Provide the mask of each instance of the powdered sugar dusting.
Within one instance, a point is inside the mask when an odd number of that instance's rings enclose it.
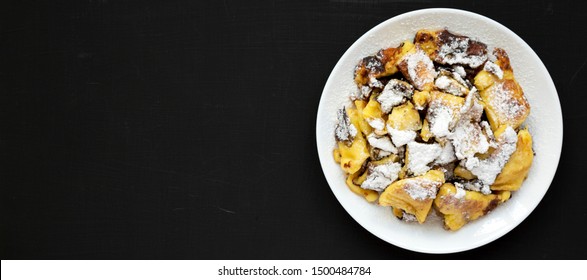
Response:
[[[387,136],[381,136],[374,134],[376,133],[372,133],[367,136],[367,139],[370,145],[375,148],[379,149],[386,152],[397,154],[397,149],[392,143],[389,137]]]
[[[481,127],[478,123],[483,112],[483,106],[477,101],[477,95],[475,91],[471,91],[465,100],[465,104],[460,111],[461,116],[454,129],[448,137],[455,148],[455,153],[458,159],[463,159],[472,157],[478,153],[482,154],[488,151],[490,145],[486,135],[483,132]]]
[[[437,164],[442,165],[450,163],[456,160],[455,151],[454,153],[454,148],[450,141],[446,141],[439,156],[435,159],[435,164]]]
[[[402,215],[402,221],[409,223],[412,223],[417,222],[417,219],[415,215],[408,213],[404,212]]]
[[[363,183],[361,184],[361,188],[365,189],[369,189],[377,191],[383,191],[388,186],[396,180],[401,169],[401,164],[393,162],[388,162],[388,163],[377,165],[369,164],[367,177]]]
[[[351,123],[349,118],[344,107],[343,109],[338,110],[337,114],[338,122],[335,129],[335,137],[337,141],[342,141],[348,144],[353,141],[357,133],[356,127]]]
[[[486,152],[489,148],[489,143],[486,138],[484,134],[482,134],[480,126],[476,123],[462,122],[454,129],[453,133],[448,137],[452,142],[455,149],[455,153],[458,159],[463,159],[472,157],[478,153],[482,154]]]
[[[380,59],[379,59],[375,56],[368,56],[363,59],[363,64],[367,70],[371,73],[380,71],[380,69],[384,68],[384,66],[381,61]]]
[[[514,91],[511,87],[515,86],[512,81],[506,81],[496,83],[491,87],[487,90],[488,100],[489,105],[493,108],[495,113],[499,115],[500,119],[509,120],[515,120],[519,116],[523,114],[528,110],[526,106],[528,104],[524,96],[522,101],[519,101],[513,97]]]
[[[370,149],[370,153],[371,157],[375,160],[379,160],[384,158],[392,154],[391,152],[384,151],[380,149],[372,147],[372,149]]]
[[[413,141],[407,144],[408,162],[408,170],[415,175],[421,175],[427,172],[430,168],[429,164],[433,162],[436,158],[440,156],[442,149],[439,144],[435,143],[431,144],[424,144]]]
[[[366,120],[370,126],[377,130],[381,130],[380,131],[384,130],[385,126],[385,123],[383,119],[375,118],[377,119],[370,118],[368,119],[366,119]]]
[[[461,199],[465,197],[466,193],[466,192],[463,188],[457,187],[456,188],[456,195],[455,193],[454,198],[459,199]]]
[[[394,128],[389,125],[387,125],[387,130],[390,135],[394,145],[397,147],[400,147],[414,140],[417,135],[415,131],[403,130],[399,130]]]
[[[481,129],[482,127],[483,132],[487,138],[489,143],[489,146],[495,148],[497,147],[497,142],[488,122],[486,121],[481,121],[480,123]]]
[[[444,75],[441,75],[436,79],[435,84],[436,88],[437,88],[447,93],[454,94],[452,95],[458,96],[462,96],[468,93],[468,90],[456,80]],[[457,75],[456,75],[456,77],[461,77]]]
[[[353,94],[351,94],[351,100],[357,100],[355,99],[365,100],[369,98],[371,94],[372,90],[372,88],[368,86],[361,86],[360,89]]]
[[[407,78],[411,80],[417,89],[422,90],[426,84],[433,83],[435,78],[438,74],[435,69],[432,61],[422,50],[418,48],[415,52],[404,56],[403,60],[406,62],[407,66],[408,77]]]
[[[444,137],[450,134],[450,125],[453,118],[453,111],[449,107],[443,106],[431,106],[428,112],[427,118],[429,121],[430,128],[430,132],[437,137]]]
[[[375,78],[375,77],[370,76],[369,79],[369,86],[373,88],[383,88],[383,83]]]
[[[450,87],[450,79],[447,77],[443,75],[438,77],[435,82],[435,86],[440,89],[443,89],[448,87],[449,85]]]
[[[474,158],[470,158],[465,161],[465,165],[484,185],[492,185],[496,177],[500,173],[514,151],[516,150],[517,136],[516,132],[509,126],[508,126],[502,135],[501,134],[498,140],[498,148],[486,159],[481,160]]]
[[[454,184],[457,189],[465,189],[471,191],[480,192],[486,195],[491,194],[491,190],[489,185],[483,184],[481,181],[477,180],[471,180],[473,181],[455,182]]]
[[[461,78],[465,78],[466,77],[466,73],[464,67],[459,65],[453,65],[453,69],[454,73],[458,74]]]
[[[439,187],[443,183],[427,179],[419,178],[414,178],[412,179],[407,179],[405,184],[403,186],[404,191],[413,199],[416,200],[421,201],[429,199],[435,199]]]
[[[470,38],[462,36],[456,36],[445,31],[445,33],[438,36],[444,41],[439,50],[436,58],[437,62],[450,65],[457,64],[467,65],[472,68],[476,68],[482,65],[487,59],[487,55],[486,50],[479,50],[473,48],[485,48],[485,46],[478,42],[473,42]]]
[[[461,118],[464,120],[479,122],[483,113],[483,106],[479,102],[479,96],[477,92],[476,88],[473,88],[469,94],[465,99],[465,103],[460,110]]]
[[[413,87],[409,84],[405,82],[395,79],[391,79],[384,88],[380,95],[377,97],[377,101],[380,103],[382,111],[389,114],[394,107],[405,102],[406,98],[411,98],[413,93]]]
[[[483,70],[484,70],[491,73],[495,75],[500,79],[504,78],[503,77],[503,72],[501,68],[497,65],[494,63],[490,61],[487,61],[484,66]]]

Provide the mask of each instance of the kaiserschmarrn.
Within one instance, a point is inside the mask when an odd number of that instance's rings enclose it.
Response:
[[[398,46],[381,50],[374,55],[361,59],[354,70],[354,80],[358,88],[350,95],[350,104],[338,111],[334,137],[338,143],[333,152],[334,159],[346,174],[346,183],[350,190],[368,201],[391,208],[394,216],[405,221],[424,223],[432,211],[442,217],[446,229],[456,231],[469,222],[478,219],[509,199],[521,186],[529,171],[533,160],[532,136],[523,124],[530,112],[530,106],[521,87],[516,80],[507,52],[499,47],[489,51],[486,44],[469,37],[452,33],[447,30],[419,30],[412,41],[405,41]]]

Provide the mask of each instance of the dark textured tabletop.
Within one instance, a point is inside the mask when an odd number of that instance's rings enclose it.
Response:
[[[71,1],[3,2],[0,11],[0,187],[1,191],[0,258],[7,259],[378,259],[459,258],[468,259],[547,259],[587,258],[587,185],[585,181],[585,139],[587,72],[587,19],[582,8],[569,1],[238,1],[95,1]],[[557,174],[544,199],[526,220],[505,236],[485,246],[466,252],[448,255],[428,255],[408,251],[386,243],[365,230],[346,213],[332,193],[321,170],[316,150],[315,123],[320,95],[331,70],[348,47],[365,32],[385,20],[405,12],[428,7],[452,7],[476,12],[502,23],[523,38],[541,58],[556,84],[564,115],[564,143]]]

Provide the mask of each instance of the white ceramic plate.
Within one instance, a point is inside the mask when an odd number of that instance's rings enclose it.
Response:
[[[554,84],[547,70],[537,55],[520,37],[504,26],[488,18],[474,13],[452,9],[424,9],[403,14],[390,19],[373,28],[357,40],[340,59],[331,73],[323,91],[318,109],[316,129],[318,153],[324,174],[333,192],[346,211],[362,226],[376,236],[396,246],[415,251],[431,253],[446,253],[464,251],[484,245],[504,235],[523,221],[541,201],[554,177],[561,153],[563,130],[561,107]],[[440,218],[429,218],[424,225],[404,223],[393,216],[389,207],[383,207],[369,203],[363,198],[351,192],[345,184],[343,172],[332,158],[332,151],[335,146],[333,131],[336,123],[336,110],[350,104],[348,94],[357,90],[353,80],[353,69],[360,59],[366,56],[375,54],[379,49],[396,46],[405,40],[412,40],[418,29],[440,29],[445,27],[458,34],[466,35],[486,43],[490,52],[495,47],[502,47],[508,54],[517,79],[523,88],[531,107],[531,113],[526,122],[533,137],[533,147],[536,155],[528,177],[520,190],[514,193],[512,199],[497,208],[486,216],[468,224],[455,233],[444,230]]]

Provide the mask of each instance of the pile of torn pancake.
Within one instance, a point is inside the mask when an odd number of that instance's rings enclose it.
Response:
[[[405,221],[422,223],[434,211],[443,218],[446,229],[457,230],[469,222],[478,219],[509,199],[514,191],[518,190],[527,176],[533,160],[532,138],[528,130],[522,126],[530,111],[530,106],[520,86],[516,80],[507,53],[498,47],[489,52],[485,44],[465,36],[453,34],[446,30],[419,30],[413,41],[406,41],[396,47],[380,50],[377,54],[363,58],[354,69],[354,78],[358,90],[350,95],[351,104],[339,110],[335,134],[337,145],[333,152],[334,158],[345,173],[347,186],[355,193],[365,197],[367,201],[391,208],[395,216]]]

